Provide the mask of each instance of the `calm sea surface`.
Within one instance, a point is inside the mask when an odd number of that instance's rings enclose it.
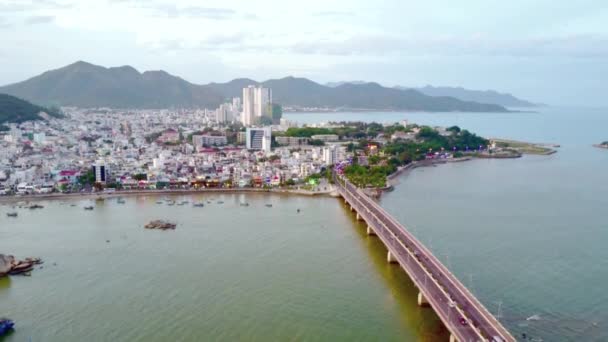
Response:
[[[393,265],[386,264],[386,252],[378,240],[367,238],[363,227],[338,199],[330,198],[292,197],[277,195],[229,195],[172,197],[175,201],[189,200],[190,204],[170,206],[155,203],[159,198],[134,196],[121,205],[114,199],[103,201],[46,201],[42,210],[16,209],[20,216],[13,220],[4,214],[12,208],[0,205],[0,251],[21,257],[39,256],[45,259],[44,269],[36,269],[30,277],[15,276],[0,280],[0,316],[9,316],[17,322],[17,330],[6,341],[352,341],[447,340],[448,334],[431,310],[417,308],[416,291],[406,275]],[[175,231],[144,230],[142,226],[152,219],[168,219],[179,223]],[[203,208],[193,208],[192,201],[212,200]],[[92,203],[97,207],[92,211],[84,211],[83,207]],[[239,203],[247,201],[251,205],[243,208]]]
[[[392,122],[407,118],[411,122],[433,125],[458,125],[486,137],[499,137],[560,144],[559,153],[549,156],[529,156],[516,160],[481,160],[417,169],[400,177],[398,186],[382,198],[381,204],[412,231],[436,253],[494,314],[500,314],[502,322],[519,338],[522,333],[546,341],[608,341],[608,151],[594,148],[592,144],[608,140],[608,110],[592,109],[542,108],[539,113],[478,114],[468,113],[373,113],[288,115],[289,119],[304,122],[355,120],[365,121]]]
[[[0,279],[0,314],[17,320],[17,329],[6,341],[159,341],[236,340],[259,341],[289,340],[326,341],[447,341],[448,335],[432,311],[416,307],[415,288],[398,266],[385,263],[386,251],[376,239],[365,236],[363,228],[337,199],[251,194],[173,197],[176,201],[189,200],[189,205],[173,206],[155,203],[165,197],[131,197],[123,205],[112,199],[104,201],[46,201],[41,211],[20,210],[16,220],[5,216],[13,208],[0,205],[0,253],[42,257],[46,263],[31,276]],[[608,341],[608,248],[608,151],[591,148],[591,144],[608,140],[608,111],[545,108],[539,113],[480,114],[464,113],[375,113],[287,114],[288,118],[302,122],[345,120],[392,122],[404,119],[423,124],[458,125],[483,135],[562,144],[557,155],[531,156],[515,160],[483,160],[418,169],[400,177],[400,185],[383,197],[380,203],[425,242],[516,336],[522,333],[546,341]],[[169,219],[179,223],[175,231],[150,231],[142,228],[151,219]],[[193,201],[212,201],[203,208],[192,208]],[[95,211],[84,211],[81,207],[94,203]],[[246,200],[250,207],[238,205]]]

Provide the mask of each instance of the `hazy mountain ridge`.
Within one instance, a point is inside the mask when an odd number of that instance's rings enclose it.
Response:
[[[431,96],[448,96],[457,98],[466,101],[490,103],[496,104],[507,107],[535,107],[539,105],[529,101],[518,98],[508,93],[503,93],[493,90],[472,90],[461,87],[437,87],[428,85],[421,88],[413,88],[425,94]],[[398,87],[397,88],[402,89],[405,87]]]
[[[543,105],[518,98],[511,94],[499,92],[495,90],[474,90],[461,87],[435,86],[428,85],[424,87],[415,87],[395,86],[394,88],[401,90],[415,90],[429,96],[438,97],[452,97],[464,101],[492,104],[508,107],[535,107]],[[358,80],[356,81],[351,81],[329,82],[325,85],[329,87],[337,87],[346,84],[353,84],[360,85],[368,82]]]
[[[40,120],[45,119],[38,114],[42,112],[54,117],[61,117],[60,113],[52,109],[45,108],[31,103],[10,95],[4,94],[0,94],[0,125],[6,123],[19,123],[32,120]]]
[[[288,77],[260,82],[243,78],[224,83],[212,83],[205,85],[197,85],[163,71],[147,71],[142,73],[129,66],[107,68],[80,61],[62,68],[49,71],[22,82],[0,87],[0,92],[11,94],[40,104],[86,107],[140,108],[199,107],[215,108],[228,97],[242,96],[242,88],[252,84],[262,84],[273,89],[274,101],[289,106],[389,110],[451,111],[502,112],[507,111],[503,106],[459,100],[451,97],[431,97],[414,90],[402,90],[384,87],[376,83],[343,84],[333,87],[325,86],[304,78]]]

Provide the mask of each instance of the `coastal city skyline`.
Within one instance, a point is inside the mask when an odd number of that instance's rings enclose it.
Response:
[[[597,0],[562,3],[547,0],[481,1],[341,0],[296,2],[221,0],[0,0],[0,173],[0,341],[32,341],[388,341],[475,342],[608,341],[608,274],[605,270],[608,212],[608,103],[604,94],[608,65],[608,5]]]

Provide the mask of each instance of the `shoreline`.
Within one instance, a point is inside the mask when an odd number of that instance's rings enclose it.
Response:
[[[8,204],[22,202],[28,202],[54,200],[90,200],[107,199],[125,197],[172,195],[170,196],[180,195],[217,194],[227,193],[230,194],[274,194],[295,196],[320,197],[332,197],[334,191],[333,186],[330,190],[313,192],[312,191],[297,189],[263,189],[247,188],[225,189],[207,189],[185,190],[174,189],[166,190],[126,190],[109,193],[73,193],[67,194],[59,193],[19,196],[13,195],[0,197],[0,204]]]

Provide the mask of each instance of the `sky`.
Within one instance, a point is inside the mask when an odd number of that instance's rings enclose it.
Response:
[[[108,67],[130,65],[141,71],[161,69],[195,83],[223,82],[242,77],[263,80],[288,76],[306,77],[318,82],[361,80],[377,82],[386,86],[460,86],[478,90],[495,89],[533,101],[556,105],[608,106],[608,4],[606,0],[557,1],[553,0],[462,0],[458,1],[414,0],[309,0],[305,1],[247,0],[0,0],[0,85],[21,81],[50,69],[56,69],[80,60]]]

